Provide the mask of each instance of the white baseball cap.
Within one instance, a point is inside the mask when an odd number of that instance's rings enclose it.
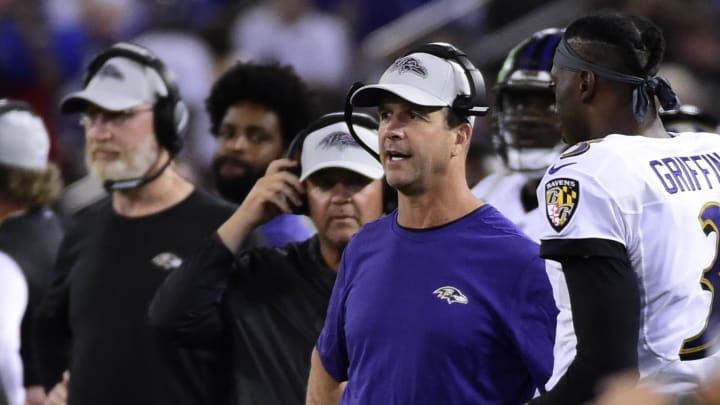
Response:
[[[61,110],[65,113],[76,113],[85,110],[88,102],[108,111],[123,111],[144,104],[154,104],[159,96],[167,96],[167,89],[160,75],[153,68],[122,56],[116,56],[107,60],[96,72],[83,90],[67,95],[61,102]]]
[[[379,105],[382,97],[388,93],[393,94],[413,104],[431,107],[451,107],[457,96],[462,94],[467,95],[471,94],[470,86],[463,70],[459,64],[428,53],[412,53],[396,60],[382,75],[378,84],[364,86],[357,90],[351,97],[351,103],[358,107],[374,107]]]
[[[0,114],[0,164],[21,168],[42,170],[47,167],[50,144],[49,136],[41,118],[30,111],[19,109],[13,109]]]
[[[316,130],[307,135],[304,141],[300,159],[302,168],[300,177],[300,181],[304,181],[310,176],[320,170],[328,168],[341,168],[353,171],[371,179],[381,179],[384,173],[382,165],[372,156],[360,146],[350,134],[346,122],[337,122]],[[359,125],[354,125],[354,130],[364,143],[377,153],[379,148],[378,132]]]

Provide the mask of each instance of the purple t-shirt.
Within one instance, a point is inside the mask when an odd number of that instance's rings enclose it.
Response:
[[[443,226],[426,230],[409,230],[397,225],[397,211],[365,226],[353,239],[346,249],[332,296],[325,325],[318,341],[318,349],[325,369],[339,381],[349,381],[341,404],[521,404],[530,399],[536,387],[542,387],[551,374],[557,310],[543,260],[539,256],[539,247],[493,207],[486,205],[464,217]]]

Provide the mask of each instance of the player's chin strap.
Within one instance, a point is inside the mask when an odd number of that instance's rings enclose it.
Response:
[[[156,172],[148,176],[144,176],[136,178],[116,180],[104,180],[103,185],[104,189],[109,193],[113,191],[126,190],[139,188],[156,179],[163,173],[172,162],[172,157],[168,156],[167,162]]]
[[[382,163],[379,154],[364,142],[362,138],[355,132],[353,122],[353,107],[351,101],[352,95],[360,88],[364,86],[364,84],[360,82],[354,82],[347,94],[344,111],[344,119],[351,135],[354,139],[361,147],[378,161]]]
[[[656,96],[665,110],[677,109],[680,103],[669,82],[661,76],[643,77],[626,74],[595,64],[584,59],[571,48],[563,36],[556,50],[553,63],[558,66],[577,71],[584,70],[590,71],[598,76],[611,81],[629,84],[633,86],[633,112],[638,123],[644,119],[652,95]]]

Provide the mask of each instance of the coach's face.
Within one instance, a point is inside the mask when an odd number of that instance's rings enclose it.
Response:
[[[446,124],[446,111],[438,108],[431,108],[414,105],[396,97],[389,97],[378,106],[379,119],[380,155],[387,181],[393,187],[405,195],[418,195],[424,193],[440,181],[445,181],[445,175],[449,166],[455,139]]]
[[[90,103],[80,118],[85,130],[86,143],[85,152],[86,164],[91,175],[102,181],[111,180],[117,180],[140,177],[148,173],[159,157],[160,149],[154,134],[152,105],[141,105],[133,109],[121,111],[106,111]]]
[[[280,121],[278,114],[262,105],[250,102],[239,102],[229,107],[224,116],[218,131],[219,144],[213,164],[213,172],[218,190],[224,198],[238,203],[242,202],[256,181],[265,171],[270,162],[282,156],[286,147],[282,133]]]

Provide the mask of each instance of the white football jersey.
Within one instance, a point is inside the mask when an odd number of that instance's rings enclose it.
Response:
[[[473,187],[471,191],[477,198],[492,205],[515,224],[521,222],[526,213],[522,205],[520,198],[521,189],[528,182],[528,177],[523,173],[509,171],[503,168],[484,178]]]
[[[678,137],[661,139],[638,136],[611,135],[599,140],[579,143],[562,154],[548,170],[537,190],[541,208],[544,212],[544,230],[541,235],[543,252],[581,254],[585,246],[623,245],[638,280],[641,303],[638,355],[641,381],[659,381],[664,392],[683,392],[693,388],[712,373],[720,360],[718,340],[720,336],[720,291],[715,295],[714,290],[720,287],[720,264],[718,260],[720,216],[720,136],[706,133],[685,133]],[[572,240],[572,244],[554,242]]]

